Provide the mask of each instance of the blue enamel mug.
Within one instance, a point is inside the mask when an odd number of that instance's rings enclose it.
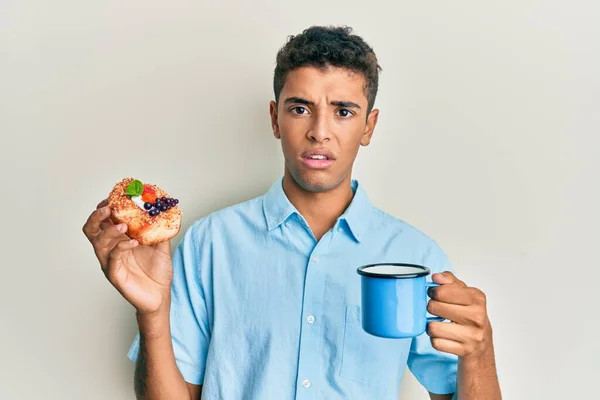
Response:
[[[441,321],[445,319],[438,317],[427,317],[427,288],[440,285],[432,282],[427,282],[426,278],[431,272],[428,267],[412,264],[390,263],[363,265],[356,270],[361,279],[361,302],[362,324],[363,330],[372,335],[385,338],[409,338],[418,336],[424,333],[428,322],[433,321]]]

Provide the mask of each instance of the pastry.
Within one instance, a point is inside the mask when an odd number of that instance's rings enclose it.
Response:
[[[125,223],[128,228],[126,234],[131,238],[136,240],[142,245],[152,245],[169,240],[177,235],[180,231],[182,214],[180,207],[178,206],[179,200],[172,197],[156,185],[145,183],[133,178],[125,178],[114,186],[108,197],[108,204],[112,210],[111,219],[116,224]]]

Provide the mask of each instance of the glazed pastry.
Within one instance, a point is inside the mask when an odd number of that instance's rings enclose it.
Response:
[[[125,178],[114,186],[108,197],[108,204],[112,210],[111,219],[115,224],[126,223],[128,228],[126,233],[130,238],[135,239],[142,245],[151,245],[170,240],[180,232],[182,215],[178,199],[173,198],[158,186],[142,182],[133,178]]]

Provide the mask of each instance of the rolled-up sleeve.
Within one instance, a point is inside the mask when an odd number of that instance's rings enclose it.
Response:
[[[186,381],[193,384],[203,384],[208,349],[211,337],[209,312],[211,301],[206,295],[212,293],[210,274],[210,266],[209,245],[203,240],[205,236],[202,219],[190,227],[173,253],[172,259],[173,265],[173,274],[170,317],[170,325],[173,348],[177,366]],[[140,337],[138,332],[128,352],[128,358],[135,362],[139,353],[139,343]]]
[[[457,367],[458,357],[452,354],[441,352],[433,348],[428,334],[426,332],[412,340],[411,348],[408,360],[408,367],[417,380],[430,392],[436,394],[447,394],[456,392],[457,382]],[[425,265],[431,269],[432,273],[447,271],[454,272],[447,256],[441,248],[434,241],[425,260]]]

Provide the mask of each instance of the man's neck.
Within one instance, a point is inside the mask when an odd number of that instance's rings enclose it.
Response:
[[[286,171],[283,181],[283,188],[286,195],[290,201],[307,222],[317,240],[320,240],[323,235],[334,226],[335,222],[344,212],[351,202],[354,195],[351,185],[350,176],[336,188],[330,191],[324,192],[311,192],[307,191],[298,185],[292,176]]]

